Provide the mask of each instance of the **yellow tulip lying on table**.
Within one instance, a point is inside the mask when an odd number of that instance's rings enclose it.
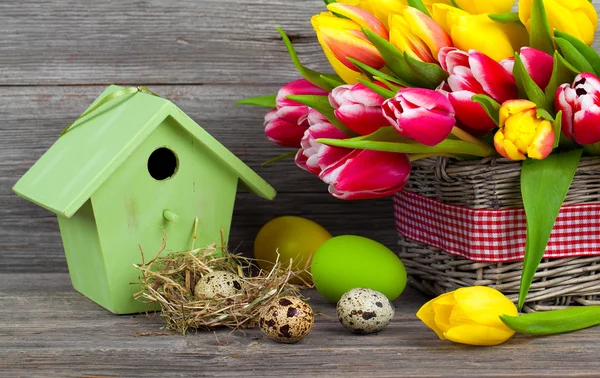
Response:
[[[500,344],[505,342],[514,336],[515,332],[532,335],[551,335],[579,330],[600,324],[600,306],[592,306],[572,307],[567,309],[532,313],[519,316],[515,304],[507,297],[496,289],[480,286],[472,286],[458,289],[441,295],[431,300],[422,306],[416,315],[424,323],[435,332],[441,340],[448,340],[458,343],[479,346],[491,346]]]

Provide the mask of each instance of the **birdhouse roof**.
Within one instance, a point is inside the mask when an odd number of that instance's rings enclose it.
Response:
[[[257,174],[170,101],[147,93],[138,93],[110,98],[106,97],[116,92],[123,93],[123,88],[114,85],[107,88],[89,108],[94,110],[80,118],[71,126],[70,130],[59,138],[54,144],[17,183],[13,189],[19,195],[59,215],[71,217],[92,195],[127,159],[140,144],[168,117],[172,117],[201,145],[210,151],[236,174],[247,189],[261,197],[271,199],[275,196],[275,190]],[[98,109],[93,108],[105,98],[110,101],[101,104]]]

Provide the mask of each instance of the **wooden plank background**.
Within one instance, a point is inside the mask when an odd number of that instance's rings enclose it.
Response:
[[[112,83],[127,85],[147,85],[162,96],[171,100],[274,186],[280,193],[272,203],[245,193],[238,193],[229,245],[251,255],[253,239],[260,227],[273,217],[288,214],[305,216],[319,222],[335,235],[348,233],[368,236],[394,248],[396,238],[390,198],[375,201],[353,202],[340,201],[327,194],[327,187],[315,177],[297,168],[291,160],[263,168],[260,163],[287,151],[266,141],[262,124],[265,109],[234,106],[234,102],[245,97],[276,92],[280,86],[298,77],[275,26],[281,25],[291,37],[304,63],[318,70],[327,71],[328,67],[310,25],[310,16],[324,9],[322,1],[266,0],[109,1],[89,2],[59,0],[31,1],[3,0],[0,4],[0,131],[0,272],[65,272],[67,268],[56,219],[53,214],[16,196],[10,188],[56,139],[64,126],[73,121],[106,86]]]

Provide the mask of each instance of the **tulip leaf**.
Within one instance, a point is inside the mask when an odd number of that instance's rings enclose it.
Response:
[[[321,75],[321,79],[326,82],[330,84],[333,88],[343,85],[347,84],[346,83],[342,81],[338,81],[338,80],[326,75]]]
[[[592,73],[600,76],[600,56],[593,48],[589,46],[579,39],[565,32],[559,31],[557,28],[554,33],[555,37],[563,38],[576,48],[590,65],[591,65],[593,69]]]
[[[515,53],[515,60],[513,72],[517,85],[522,96],[528,99],[537,105],[537,107],[547,110],[548,112],[552,112],[553,108],[553,101],[551,101],[547,98],[545,93],[533,80],[527,71],[518,53]]]
[[[351,62],[357,67],[363,71],[367,74],[371,76],[377,76],[385,79],[389,81],[406,87],[411,86],[407,82],[387,74],[383,72],[373,68],[363,63],[351,58],[346,58]]]
[[[431,17],[430,13],[429,12],[425,6],[422,0],[408,0],[408,5],[421,11],[429,17]]]
[[[380,53],[385,61],[389,70],[399,78],[408,84],[407,87],[419,87],[421,84],[406,61],[405,61],[403,53],[401,52],[393,45],[388,41],[375,33],[365,28],[362,28],[362,32],[377,49]]]
[[[552,122],[555,139],[554,143],[553,148],[557,148],[559,146],[562,135],[562,110],[557,113],[557,114],[554,120],[550,121]]]
[[[565,39],[559,37],[555,37],[554,39],[561,52],[565,59],[569,63],[580,72],[588,72],[595,73],[594,69],[584,56],[575,48],[575,46]]]
[[[470,99],[475,102],[481,105],[486,112],[495,123],[499,127],[499,112],[501,104],[496,101],[492,98],[486,95],[477,94],[479,95],[475,95]]]
[[[549,112],[544,109],[537,108],[536,115],[537,118],[541,118],[547,120],[551,122],[554,122],[555,119],[554,118]]]
[[[423,62],[416,59],[404,52],[404,56],[405,60],[415,76],[423,83],[423,87],[430,89],[434,89],[438,87],[440,83],[441,83],[448,78],[449,74],[441,68],[441,66],[437,64]]]
[[[331,91],[335,86],[332,86],[329,81],[323,80],[322,75],[338,82],[343,83],[343,81],[340,77],[336,75],[326,74],[320,73],[316,71],[306,67],[302,65],[296,52],[290,40],[285,32],[280,27],[276,27],[280,34],[282,38],[290,56],[294,65],[298,71],[302,76],[313,84],[327,91]]]
[[[526,227],[527,227],[525,252],[523,264],[518,303],[519,310],[523,305],[537,269],[543,257],[549,237],[578,165],[583,150],[575,150],[567,152],[552,154],[542,160],[529,159],[522,162],[521,177],[521,190],[523,203],[526,215]]]
[[[296,150],[278,156],[271,159],[261,164],[261,166],[266,166],[284,160],[295,157],[297,153],[297,150]]]
[[[572,66],[555,50],[554,57],[554,65],[552,75],[548,85],[545,90],[545,94],[548,101],[552,103],[554,100],[556,91],[561,84],[566,83],[571,83],[578,73],[576,69]]]
[[[289,95],[291,96],[286,96],[286,98],[297,102],[307,106],[319,112],[325,117],[337,128],[344,133],[349,136],[354,136],[357,134],[351,130],[347,127],[340,121],[336,118],[333,107],[330,105],[329,101],[328,96],[309,95]]]
[[[433,154],[431,155],[444,154],[472,155],[482,157],[492,156],[496,153],[491,147],[459,140],[451,139],[447,139],[434,146],[427,146],[412,140],[406,138],[397,133],[392,127],[383,127],[376,132],[370,135],[347,139],[329,139],[325,138],[317,139],[317,142],[333,146],[349,148],[403,153],[420,154]]]
[[[386,99],[392,98],[394,97],[396,93],[380,86],[367,80],[362,79],[358,79],[358,81],[378,94]]]
[[[501,23],[512,23],[519,22],[520,24],[520,19],[518,13],[519,12],[507,12],[509,13],[488,14],[488,17],[492,20]]]
[[[397,93],[401,86],[398,86],[381,77],[377,76],[373,76],[374,80],[382,83],[388,87],[391,91]]]
[[[235,105],[248,105],[264,107],[271,108],[276,108],[276,100],[277,94],[273,94],[271,95],[260,96],[248,98],[236,102]]]
[[[552,55],[555,50],[544,4],[542,0],[533,0],[531,7],[530,28],[529,36],[530,36],[529,46],[545,52]]]
[[[525,314],[518,316],[500,315],[500,319],[506,326],[515,331],[524,334],[540,336],[545,335],[551,335],[575,331],[598,325],[600,325],[600,306],[580,306],[557,310],[544,311]]]

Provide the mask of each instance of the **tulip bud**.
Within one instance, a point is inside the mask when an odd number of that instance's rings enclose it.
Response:
[[[574,36],[589,45],[593,43],[595,31],[598,23],[598,16],[594,6],[589,0],[543,0],[551,32],[556,29]],[[529,30],[532,4],[532,0],[519,0],[518,6],[519,10],[519,17],[522,22]]]
[[[518,312],[514,303],[500,292],[492,288],[480,286],[473,286],[458,289],[441,295],[423,305],[416,314],[419,319],[435,332],[441,340],[447,340],[468,345],[489,346],[501,344],[511,338],[515,332],[509,328],[500,320],[499,315],[517,316]]]
[[[455,47],[463,51],[476,50],[488,56],[497,61],[513,56],[515,51],[528,43],[528,36],[527,31],[523,26],[516,23],[502,23],[491,20],[487,14],[472,15],[464,11],[454,7],[443,4],[434,4],[432,10],[432,18],[444,28],[448,32],[451,37]]]
[[[314,174],[319,174],[322,169],[319,163],[319,151],[326,146],[315,141],[320,138],[339,139],[345,139],[347,136],[333,125],[320,113],[313,109],[311,109],[307,116],[309,127],[305,132],[303,137],[300,143],[301,147],[296,155],[295,160],[296,164],[301,168],[306,170]],[[336,154],[340,150],[344,150],[342,153],[329,158],[336,161],[343,156],[337,155],[345,155],[351,150],[337,148],[327,152],[330,154]]]
[[[332,150],[322,149],[319,153],[319,160],[323,167],[322,171],[319,175],[320,179],[329,185],[329,192],[336,198],[349,200],[356,199],[366,199],[383,197],[391,195],[402,189],[408,180],[411,169],[410,160],[406,154],[398,153],[356,149],[352,150],[342,149],[350,152],[336,161],[332,161],[331,155],[327,156]],[[337,150],[339,157],[341,151],[339,147],[332,147]]]
[[[399,90],[395,97],[384,102],[382,107],[383,113],[395,130],[405,137],[412,139],[429,146],[435,145],[443,141],[450,133],[456,121],[453,107],[447,98],[442,94],[433,90],[418,88],[404,88]]]
[[[361,83],[351,85],[345,85],[334,88],[329,95],[329,101],[331,105],[335,110],[335,117],[352,130],[361,135],[366,135],[370,134],[383,126],[388,126],[389,123],[382,114],[381,107],[385,99]]]
[[[583,145],[596,143],[600,141],[600,79],[591,73],[581,73],[575,79],[572,85],[566,84],[561,85],[558,89],[555,96],[555,105],[557,110],[562,111],[562,130],[566,137],[574,140],[578,143]]]
[[[300,142],[308,126],[308,122],[290,122],[278,116],[276,108],[266,113],[264,120],[265,133],[268,140],[278,145],[285,147],[300,147]]]
[[[306,117],[309,111],[309,107],[300,103],[287,99],[287,96],[294,95],[327,95],[328,92],[314,85],[305,79],[298,79],[283,86],[278,92],[276,99],[276,108],[268,112],[265,116],[264,122],[265,132],[267,139],[281,146],[288,147],[300,147],[300,141],[309,125]]]
[[[400,51],[405,52],[415,58],[425,62],[436,63],[440,48],[452,46],[452,41],[446,31],[437,23],[418,9],[411,7],[406,7],[399,13],[390,16],[390,43],[397,47]]]
[[[544,159],[551,153],[553,148],[555,137],[552,125],[548,120],[537,118],[537,111],[536,106],[533,102],[526,100],[511,100],[503,103],[500,109],[500,127],[494,137],[494,145],[498,153],[507,159],[516,160],[524,160],[528,157],[535,159]]]
[[[552,76],[554,64],[554,58],[550,55],[542,51],[529,47],[524,47],[520,49],[519,55],[525,69],[534,82],[543,90],[546,88]],[[514,58],[510,57],[499,62],[508,72],[513,73],[514,65]]]
[[[347,58],[352,58],[374,68],[381,68],[386,64],[378,50],[368,40],[361,31],[361,27],[365,27],[388,40],[388,33],[384,24],[371,14],[357,7],[351,5],[334,3],[329,5],[330,9],[337,13],[344,14],[346,18],[337,17],[331,13],[322,13],[312,17],[311,22],[326,56],[336,72],[346,83],[356,83],[362,74]]]

